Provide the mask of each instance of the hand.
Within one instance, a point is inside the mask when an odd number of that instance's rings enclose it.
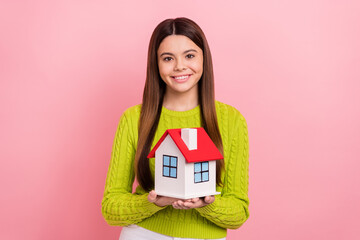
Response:
[[[152,190],[148,195],[148,201],[151,202],[160,207],[163,207],[168,205],[172,205],[174,201],[180,200],[180,199],[168,197],[162,196],[158,196],[154,190]]]
[[[203,207],[214,202],[215,201],[215,197],[212,195],[213,196],[208,196],[201,198],[194,198],[186,200],[178,200],[173,203],[172,206],[177,209],[185,209],[198,208]]]

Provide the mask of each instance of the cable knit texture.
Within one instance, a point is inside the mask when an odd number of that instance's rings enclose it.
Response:
[[[161,207],[147,201],[147,193],[139,185],[133,194],[132,189],[134,178],[134,159],[138,138],[138,122],[140,114],[141,104],[129,108],[124,112],[120,119],[116,133],[109,166],[102,203],[102,213],[107,223],[111,225],[122,226],[136,224],[144,228],[163,234],[175,237],[192,238],[222,238],[226,236],[226,229],[237,229],[249,218],[248,180],[249,154],[247,124],[241,113],[232,106],[216,101],[216,108],[220,132],[222,137],[224,152],[225,170],[222,174],[223,187],[217,186],[217,191],[222,193],[215,196],[215,202],[204,207],[186,210],[175,209],[171,206]],[[167,129],[201,127],[200,106],[193,109],[181,112],[169,110],[163,107],[157,131],[152,144],[151,150]],[[150,158],[150,165],[151,171],[154,176],[154,158]]]

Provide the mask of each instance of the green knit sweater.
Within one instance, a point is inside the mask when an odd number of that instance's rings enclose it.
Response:
[[[138,122],[140,114],[141,104],[128,108],[121,116],[115,137],[102,202],[102,213],[106,221],[110,225],[124,226],[132,224],[136,224],[144,228],[163,234],[175,237],[192,238],[222,238],[226,236],[226,229],[237,229],[249,218],[248,179],[249,154],[247,124],[241,113],[232,106],[216,101],[216,109],[220,131],[222,138],[224,153],[225,170],[222,176],[224,187],[217,187],[217,191],[222,193],[215,196],[215,200],[212,204],[199,208],[185,210],[175,209],[171,206],[159,207],[153,203],[148,202],[147,197],[148,193],[138,186],[133,194],[132,189],[134,178],[134,159],[138,138]],[[163,107],[158,127],[151,148],[152,149],[166,129],[201,127],[200,108],[198,105],[195,109],[180,112],[170,110]],[[150,168],[154,176],[154,158],[150,158]]]

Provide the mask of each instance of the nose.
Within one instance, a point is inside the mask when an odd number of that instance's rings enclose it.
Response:
[[[178,60],[177,58],[174,69],[175,71],[184,70],[186,69],[186,67],[183,63],[181,59],[179,58]]]

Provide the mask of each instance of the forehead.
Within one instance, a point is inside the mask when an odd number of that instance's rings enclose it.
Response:
[[[180,54],[189,49],[194,49],[200,52],[202,51],[191,39],[183,35],[170,35],[163,39],[163,40],[160,44],[159,48],[157,52],[160,54],[163,52],[167,52],[176,53]]]

